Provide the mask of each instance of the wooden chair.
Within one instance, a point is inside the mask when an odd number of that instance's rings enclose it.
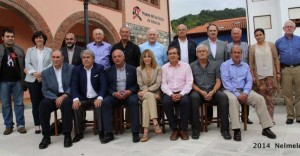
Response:
[[[163,108],[163,104],[161,104],[161,113],[160,111],[161,115],[161,125],[163,133],[164,133],[166,132],[165,127],[167,125],[169,125],[168,119],[166,117],[165,112]],[[177,123],[180,121],[180,109],[179,104],[176,104],[175,107],[175,115]]]
[[[116,107],[114,111],[114,122],[115,134],[123,134],[124,130],[125,130],[126,126],[131,126],[131,123],[129,121],[125,120],[124,114],[125,116],[125,111],[128,111],[128,107],[124,105],[122,105],[117,107]]]
[[[200,110],[201,114],[200,112],[201,126],[201,130],[207,132],[208,130],[208,125],[212,123],[217,123],[217,127],[220,127],[220,125],[219,110],[218,105],[214,105],[213,103],[204,103],[200,105]],[[208,120],[207,113],[207,108],[210,107],[214,107],[212,106],[217,106],[217,115],[216,117],[212,117],[212,119],[210,120]]]
[[[242,109],[244,117],[243,116],[244,120],[243,123],[244,121],[244,131],[247,131],[247,121],[248,117],[247,110],[247,105],[245,104],[241,104]],[[240,112],[241,114],[242,117],[242,112]]]
[[[85,119],[84,122],[84,129],[86,129],[88,127],[92,127],[93,129],[94,135],[97,135],[98,134],[97,125],[96,111],[95,111],[94,107],[90,107],[90,108],[85,111],[84,110],[83,118]],[[87,120],[86,117],[86,111],[93,111],[93,120]],[[76,130],[75,131],[74,129],[74,133],[76,133]],[[75,130],[76,126],[74,126],[74,128]]]
[[[55,132],[55,136],[58,136],[58,123],[57,114],[57,110],[55,110],[54,113],[54,122]]]

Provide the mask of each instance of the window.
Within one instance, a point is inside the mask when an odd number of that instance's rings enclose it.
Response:
[[[293,21],[294,23],[295,21],[296,27],[300,27],[300,17],[299,12],[300,14],[300,8],[298,7],[296,8],[290,8],[288,9],[289,15],[289,19]]]
[[[254,29],[260,28],[265,29],[272,29],[271,15],[264,15],[262,16],[255,16],[253,17],[254,25]]]
[[[145,3],[147,3],[151,5],[158,6],[159,6],[159,0],[139,0]]]
[[[118,10],[121,10],[121,0],[90,0],[90,3],[93,4],[99,5],[107,7]]]

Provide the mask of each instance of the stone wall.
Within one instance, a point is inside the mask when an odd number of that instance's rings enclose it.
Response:
[[[147,30],[150,28],[137,25],[130,23],[126,23],[126,26],[130,28],[131,30],[131,35],[130,40],[138,45],[144,43],[146,40],[147,42],[147,36],[146,38]],[[167,47],[169,44],[169,36],[168,32],[159,31],[158,29],[158,37],[157,41],[161,43]]]

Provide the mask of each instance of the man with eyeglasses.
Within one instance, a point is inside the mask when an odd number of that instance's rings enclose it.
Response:
[[[66,46],[61,48],[62,51],[64,56],[64,62],[71,64],[75,66],[81,64],[81,61],[80,54],[82,50],[83,52],[84,48],[79,46],[75,46],[76,42],[76,38],[74,34],[72,33],[67,33],[65,37],[65,44]]]
[[[295,118],[296,118],[296,122],[300,123],[300,78],[299,80],[300,74],[300,37],[293,34],[296,28],[296,24],[293,21],[289,20],[284,23],[283,31],[284,29],[284,36],[278,39],[275,44],[278,51],[279,56],[281,65],[281,73],[276,73],[281,75],[282,78],[281,83],[284,100],[286,106],[287,116],[286,124],[293,124]],[[293,101],[293,96],[295,93],[295,107]]]

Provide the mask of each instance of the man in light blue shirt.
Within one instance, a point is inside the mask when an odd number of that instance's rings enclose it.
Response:
[[[158,34],[156,29],[153,28],[149,29],[147,33],[147,39],[149,40],[140,45],[139,46],[141,53],[143,53],[146,49],[150,49],[154,54],[156,61],[160,66],[164,65],[168,60],[167,53],[165,46],[158,42],[157,41]]]
[[[92,50],[95,56],[95,63],[103,65],[105,69],[109,67],[110,67],[110,63],[109,58],[110,57],[111,45],[108,43],[103,41],[104,37],[104,32],[100,29],[94,29],[93,32],[93,36],[94,42],[92,42],[87,45],[87,49]]]
[[[265,101],[263,97],[252,90],[252,86],[253,82],[249,66],[245,62],[241,61],[242,49],[237,45],[233,45],[231,52],[231,58],[222,64],[220,69],[221,73],[221,78],[223,85],[225,89],[224,92],[227,96],[229,101],[229,111],[230,119],[232,126],[231,126],[234,131],[234,141],[241,141],[241,135],[239,117],[240,104],[244,105],[245,104],[250,105],[254,107],[261,124],[262,128],[263,128],[262,135],[267,136],[267,137],[275,140],[276,136],[269,128],[273,126],[272,120],[268,112]]]

